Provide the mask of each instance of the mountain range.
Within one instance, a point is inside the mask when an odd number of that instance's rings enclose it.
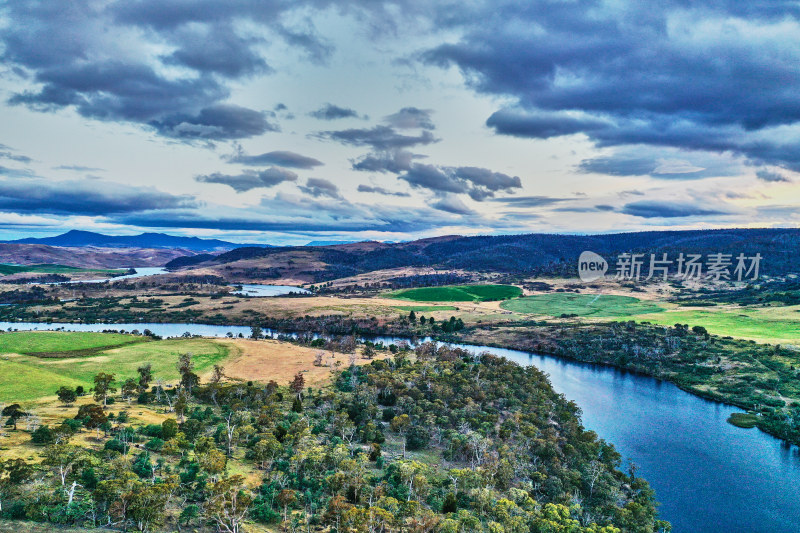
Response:
[[[50,246],[67,247],[138,248],[161,249],[184,249],[198,252],[217,251],[225,251],[244,246],[253,247],[269,247],[269,245],[251,244],[242,244],[214,239],[203,239],[196,237],[189,237],[177,236],[160,233],[143,233],[138,235],[124,236],[112,236],[88,231],[72,230],[58,236],[41,238],[27,238],[5,242],[17,244],[37,244]]]

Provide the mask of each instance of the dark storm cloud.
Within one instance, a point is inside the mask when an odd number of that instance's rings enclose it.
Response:
[[[175,196],[150,188],[135,187],[114,183],[92,181],[53,181],[37,179],[20,181],[0,181],[0,209],[23,213],[71,215],[86,215],[90,216],[137,212],[146,210],[191,207],[195,205],[195,200],[187,196]]]
[[[516,189],[521,188],[521,181],[519,177],[496,172],[483,168],[475,167],[443,167],[427,164],[414,163],[408,170],[398,177],[407,182],[413,187],[427,189],[441,195],[449,193],[458,194],[464,193],[469,195],[473,200],[480,201],[493,196],[498,192],[512,192]]]
[[[214,183],[227,185],[239,192],[243,192],[258,188],[265,188],[272,187],[284,182],[293,182],[297,180],[297,174],[286,169],[275,167],[271,167],[260,171],[250,170],[246,170],[242,174],[232,175],[217,173],[196,176],[195,180],[202,183]]]
[[[390,151],[420,145],[427,145],[438,141],[430,131],[424,130],[418,135],[404,135],[397,132],[394,128],[383,125],[378,125],[372,128],[360,128],[332,131],[326,131],[318,133],[318,137],[339,142],[346,145],[359,146],[368,146],[377,151]]]
[[[780,173],[763,169],[757,171],[756,174],[757,178],[762,181],[775,183],[776,182],[792,182],[789,178],[784,175]]]
[[[800,169],[800,145],[783,135],[768,134],[770,128],[786,125],[797,126],[800,119],[800,33],[797,3],[783,2],[739,2],[724,0],[703,3],[680,0],[652,0],[613,2],[500,1],[467,4],[451,23],[464,31],[461,40],[434,47],[422,56],[427,63],[460,68],[470,85],[480,92],[517,99],[517,106],[494,113],[486,123],[498,133],[539,139],[582,132],[600,146],[639,144],[733,152],[755,160]]]
[[[309,178],[306,182],[306,186],[298,186],[299,189],[308,194],[314,197],[327,197],[336,199],[341,198],[338,187],[335,184],[328,180],[320,178]]]
[[[405,192],[401,192],[391,191],[381,187],[365,185],[366,184],[361,184],[357,187],[358,192],[372,193],[379,194],[387,196],[408,197],[411,195]]]
[[[723,215],[729,213],[720,209],[702,206],[695,204],[666,201],[648,200],[641,201],[625,204],[621,210],[622,213],[643,218],[674,218],[698,216]]]
[[[302,169],[309,169],[325,164],[317,159],[289,151],[273,151],[256,155],[249,155],[240,153],[225,159],[230,163],[237,163],[252,166],[275,165],[283,167]]]
[[[405,129],[421,129],[432,130],[436,128],[431,119],[432,111],[420,109],[413,107],[406,107],[395,113],[388,116],[383,120],[396,128]]]
[[[353,109],[341,107],[330,103],[329,103],[314,111],[309,113],[310,116],[322,120],[333,120],[347,118],[359,118],[358,112]]]

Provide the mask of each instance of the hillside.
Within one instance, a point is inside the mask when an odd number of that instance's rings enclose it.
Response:
[[[35,244],[22,244],[0,243],[0,263],[5,263],[25,265],[46,264],[55,264],[83,268],[103,268],[151,267],[162,266],[168,262],[179,257],[195,254],[186,249],[104,248],[90,247],[76,248],[58,247]]]
[[[538,234],[471,237],[451,236],[400,243],[367,242],[319,247],[238,248],[211,259],[184,260],[166,266],[170,268],[199,268],[211,270],[230,279],[297,279],[312,282],[326,281],[378,270],[408,267],[427,267],[440,269],[488,272],[560,275],[575,275],[578,256],[582,251],[591,250],[605,257],[613,267],[617,255],[621,253],[668,253],[673,259],[681,252],[707,255],[713,253],[763,255],[761,274],[780,275],[799,271],[793,254],[800,246],[800,229],[730,229],[726,230],[665,231],[596,235],[570,235]]]
[[[167,249],[180,248],[195,251],[217,251],[230,250],[245,245],[214,239],[203,239],[196,237],[175,236],[161,233],[143,233],[138,235],[124,236],[114,236],[85,231],[73,230],[61,235],[43,238],[27,238],[9,242],[19,244],[36,244],[65,247],[84,247],[89,246],[111,248],[162,248]]]

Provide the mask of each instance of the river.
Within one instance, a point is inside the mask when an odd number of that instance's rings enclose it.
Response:
[[[554,357],[501,348],[459,345],[471,351],[487,351],[524,365],[532,365],[549,374],[553,387],[581,407],[584,426],[615,445],[625,459],[638,467],[638,474],[647,479],[656,491],[661,517],[673,523],[675,533],[797,533],[800,529],[800,455],[798,449],[755,429],[737,428],[725,422],[729,415],[739,409],[693,396],[669,383],[609,367],[575,362]],[[217,326],[193,324],[62,324],[0,322],[1,329],[53,329],[62,327],[76,331],[87,331],[148,329],[163,337],[180,336],[186,332],[206,336],[249,335],[251,329],[240,326]],[[385,344],[402,340],[380,337]]]

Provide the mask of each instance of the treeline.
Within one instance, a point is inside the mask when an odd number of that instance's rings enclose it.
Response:
[[[633,472],[620,472],[620,457],[614,448],[581,427],[577,407],[553,391],[543,373],[488,355],[474,356],[464,351],[424,344],[412,352],[404,350],[361,367],[352,364],[338,374],[333,387],[312,390],[299,372],[289,384],[225,382],[224,369],[217,366],[209,383],[200,383],[189,356],[182,356],[177,366],[181,377],[177,386],[166,386],[143,364],[138,377],[117,385],[112,374],[101,373],[95,378],[94,401],[75,408],[74,415],[56,426],[27,427],[39,446],[41,460],[7,459],[0,462],[0,517],[93,528],[152,531],[180,528],[237,533],[248,520],[279,525],[284,531],[375,532],[502,532],[645,533],[670,530],[668,524],[656,519],[653,490]],[[169,412],[162,423],[132,423],[125,410],[111,411],[121,401]],[[77,401],[71,390],[62,387],[63,403]]]
[[[553,355],[586,362],[607,364],[668,380],[695,394],[741,407],[756,415],[758,428],[794,444],[800,444],[800,354],[795,350],[780,346],[711,335],[704,327],[679,324],[669,327],[629,321],[600,324],[526,322],[481,328],[477,326],[470,329],[463,338],[471,342],[494,345],[499,337],[503,346]],[[502,335],[497,335],[497,327],[502,328]]]

